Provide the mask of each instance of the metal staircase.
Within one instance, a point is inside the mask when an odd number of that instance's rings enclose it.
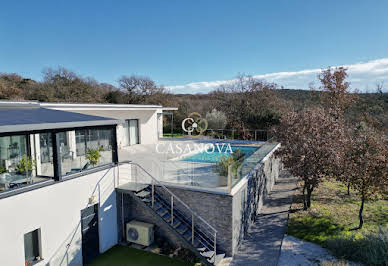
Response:
[[[151,209],[154,214],[158,217],[163,224],[177,236],[187,243],[190,248],[198,257],[201,261],[207,265],[216,265],[224,258],[225,254],[217,250],[217,230],[196,213],[173,193],[144,169],[139,164],[127,161],[119,164],[126,164],[131,166],[132,174],[136,173],[135,185],[131,192],[135,199],[146,207]],[[139,170],[146,176],[138,183]]]

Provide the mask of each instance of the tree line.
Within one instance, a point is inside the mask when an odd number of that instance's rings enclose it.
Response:
[[[178,111],[174,112],[174,132],[181,132],[181,122],[190,112],[197,112],[210,118],[213,126],[237,130],[241,133],[240,138],[249,138],[249,129],[268,129],[278,124],[283,116],[291,111],[299,112],[306,107],[315,106],[321,102],[323,94],[329,93],[321,88],[309,91],[303,90],[287,90],[275,84],[243,75],[237,77],[235,82],[216,88],[208,94],[174,94],[148,77],[132,75],[123,75],[118,81],[116,86],[105,83],[101,83],[90,77],[84,77],[62,67],[45,69],[42,73],[42,81],[37,81],[23,77],[14,73],[0,73],[0,99],[25,100],[37,100],[43,102],[105,103],[128,104],[159,104],[164,106],[179,107]],[[388,128],[388,93],[382,93],[382,84],[378,84],[376,92],[367,94],[353,93],[358,96],[357,104],[350,106],[347,112],[347,116],[356,118],[362,115],[368,114],[370,122],[380,128]]]
[[[306,106],[302,110],[289,112],[282,117],[279,124],[274,129],[277,140],[282,144],[277,154],[282,157],[285,167],[302,181],[302,189],[304,210],[311,208],[311,196],[315,189],[325,180],[337,180],[348,186],[348,194],[351,187],[357,192],[360,199],[359,218],[359,225],[357,229],[362,229],[364,222],[363,213],[365,201],[379,198],[388,199],[388,137],[386,129],[387,125],[383,126],[374,115],[366,110],[355,112],[360,106],[360,96],[349,92],[350,83],[346,81],[347,75],[345,68],[337,68],[333,70],[329,68],[321,73],[318,77],[321,83],[321,90],[325,93],[319,94],[319,100],[315,106]]]

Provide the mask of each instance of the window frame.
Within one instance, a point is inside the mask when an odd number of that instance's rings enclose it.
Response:
[[[53,157],[54,177],[50,177],[46,180],[39,182],[27,185],[22,187],[9,190],[0,191],[0,199],[15,195],[29,191],[59,182],[79,177],[91,173],[107,169],[118,163],[117,129],[116,123],[111,125],[92,126],[78,127],[74,127],[53,129],[49,129],[26,131],[4,132],[0,132],[0,137],[9,136],[13,136],[24,135],[26,136],[28,148],[27,149],[27,154],[31,157],[31,148],[30,135],[36,134],[47,133],[51,133],[51,137],[53,145]],[[58,133],[76,130],[81,130],[84,129],[110,129],[113,131],[112,138],[112,163],[110,163],[86,170],[82,172],[69,175],[62,175],[60,169],[60,164],[61,156],[59,147],[57,146],[56,133]]]
[[[140,144],[140,120],[136,118],[137,119],[126,119],[125,122],[128,123],[128,129],[127,127],[129,139],[128,142],[129,140],[129,146],[131,146],[135,145]],[[137,131],[137,136],[136,143],[132,144],[130,144],[131,137],[130,126],[131,121],[136,121],[137,125],[136,127]]]
[[[112,162],[107,163],[99,165],[89,169],[81,171],[82,172],[87,172],[91,170],[109,165],[116,164],[118,163],[118,158],[117,135],[117,125],[112,126],[97,126],[77,128],[67,129],[57,131],[55,134],[64,132],[75,131],[75,132],[80,131],[85,131],[84,138],[83,142],[85,146],[85,153],[88,148],[88,144],[87,144],[90,139],[89,135],[91,130],[112,130],[111,142],[112,140]],[[60,154],[58,154],[56,160],[58,168],[57,166],[58,175],[59,179],[68,179],[74,176],[79,176],[80,172],[73,173],[69,174],[62,173],[61,165],[60,159]],[[86,154],[77,154],[77,156],[81,156]],[[75,134],[75,138],[77,138],[77,134]],[[61,153],[58,149],[57,153]],[[99,140],[99,138],[96,139]],[[77,146],[77,141],[76,144]],[[54,145],[57,146],[59,145]]]

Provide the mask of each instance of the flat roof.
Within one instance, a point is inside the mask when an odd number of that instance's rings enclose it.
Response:
[[[160,105],[152,105],[130,104],[101,104],[81,103],[40,103],[41,108],[42,107],[59,110],[71,110],[75,111],[80,110],[154,110],[179,110],[175,107],[164,107]]]
[[[148,105],[126,104],[94,104],[74,103],[40,103],[41,108],[42,107],[60,110],[69,110],[67,109],[76,110],[155,110],[163,108],[162,106],[158,105]]]
[[[2,107],[0,110],[0,133],[5,133],[27,131],[32,131],[54,129],[72,128],[92,126],[113,125],[119,124],[121,121],[115,119],[91,115],[82,114],[57,110],[48,109],[39,107],[10,108],[6,107]]]

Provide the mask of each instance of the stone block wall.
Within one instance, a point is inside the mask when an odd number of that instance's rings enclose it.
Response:
[[[262,161],[248,177],[244,185],[237,192],[233,194],[233,208],[232,212],[233,222],[232,251],[233,255],[237,251],[241,242],[246,235],[251,224],[255,222],[257,216],[260,212],[262,206],[270,191],[272,190],[273,186],[278,178],[281,167],[281,163],[280,159],[276,158],[272,155]]]
[[[125,242],[126,240],[124,232],[126,223],[133,220],[136,220],[156,225],[154,227],[155,239],[161,239],[168,242],[170,246],[177,247],[183,247],[190,250],[190,246],[184,241],[165,227],[159,217],[154,214],[152,210],[136,200],[132,195],[118,192],[117,197],[118,221],[118,236],[119,242]]]

